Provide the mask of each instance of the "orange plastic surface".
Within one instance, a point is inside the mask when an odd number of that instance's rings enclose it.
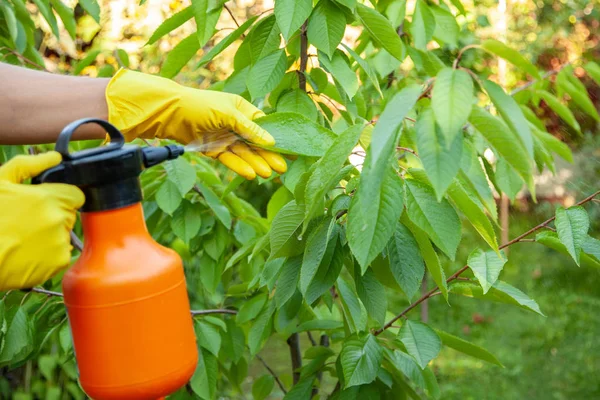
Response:
[[[198,355],[182,263],[177,253],[156,243],[147,231],[140,203],[125,208],[101,212],[81,213],[85,242],[81,257],[63,278],[63,289],[82,387],[91,398],[98,400],[124,399],[131,400],[154,400],[172,393],[188,382],[195,370]]]

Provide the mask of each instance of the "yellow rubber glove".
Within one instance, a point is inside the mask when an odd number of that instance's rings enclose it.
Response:
[[[109,112],[109,121],[122,131],[128,141],[137,138],[153,138],[172,139],[184,144],[195,142],[208,149],[203,151],[205,155],[217,159],[229,168],[248,179],[254,179],[257,174],[264,178],[268,178],[274,170],[279,173],[284,173],[287,167],[285,161],[280,155],[252,146],[252,143],[270,147],[276,143],[271,135],[251,121],[265,114],[240,96],[222,92],[195,89],[182,86],[173,81],[160,77],[122,69],[110,81],[106,90],[106,96]],[[250,144],[243,143],[242,138]]]
[[[84,204],[84,195],[77,187],[64,184],[51,184],[29,185],[20,182],[37,175],[43,171],[60,163],[61,155],[55,151],[33,156],[17,156],[0,167],[0,241],[0,290],[28,288],[41,284],[62,269],[69,265],[71,255],[70,232],[76,220],[76,211]]]

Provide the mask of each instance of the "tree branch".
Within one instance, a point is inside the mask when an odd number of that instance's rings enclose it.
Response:
[[[81,252],[83,249],[83,244],[82,242],[76,234],[72,231],[70,233],[70,241],[72,246]]]
[[[526,83],[523,85],[516,88],[509,93],[512,96],[526,89],[541,80],[544,80],[551,76],[558,74],[560,71],[570,65],[573,62],[567,62],[558,68],[554,70],[550,71],[543,75],[541,79],[535,79]]]
[[[227,309],[208,309],[206,310],[191,310],[191,315],[194,316],[202,315],[219,314],[231,314],[235,315],[239,312],[237,310]]]
[[[329,347],[329,339],[328,335],[324,334],[320,336],[320,345],[325,347]],[[314,398],[318,398],[316,397],[318,394],[319,388],[320,387],[317,386],[313,387],[312,392],[311,399]],[[320,384],[321,382],[323,373],[321,369],[317,374],[317,379]]]
[[[305,21],[301,28],[300,47],[301,45],[300,52],[300,60],[299,77],[298,75],[299,81],[299,88],[306,92],[306,76],[304,75],[306,71],[308,58],[308,50],[307,27],[307,21]]]
[[[239,29],[240,25],[229,7],[228,6],[224,4],[223,6],[229,14],[234,22]]]
[[[461,49],[457,55],[457,56],[453,63],[453,68],[456,69],[458,68],[460,61],[465,52],[470,49],[482,47],[480,45],[476,44],[470,44],[472,45],[468,45]]]
[[[261,356],[257,354],[256,357],[263,365],[274,378],[276,382],[284,394],[288,393],[287,392],[287,391],[277,375],[272,369],[264,360]]]
[[[59,297],[63,297],[63,294],[59,292],[56,292],[47,290],[40,288],[35,288],[35,287],[31,289],[31,291],[49,296]]]
[[[434,296],[439,291],[439,287],[436,286],[425,294],[420,298],[388,322],[381,328],[374,332],[375,337],[392,326],[394,322],[403,317],[409,312],[427,299]],[[527,236],[545,227],[556,219],[552,217],[520,235],[503,245],[499,246],[499,249],[503,249],[523,240]],[[456,279],[470,267],[465,265],[448,278],[445,282],[449,283]],[[600,189],[594,193],[580,201],[575,205],[582,205],[593,200],[596,196],[600,195]]]
[[[290,349],[290,353],[292,366],[293,379],[293,383],[296,384],[299,382],[300,378],[300,371],[299,371],[302,366],[302,361],[300,345],[299,334],[294,332],[287,340],[288,345]]]
[[[33,61],[25,57],[14,50],[8,47],[0,47],[0,51],[6,51],[20,59],[23,62],[29,64],[37,68],[47,72],[51,72],[44,66],[40,65]],[[6,57],[4,56],[1,58],[3,59]]]

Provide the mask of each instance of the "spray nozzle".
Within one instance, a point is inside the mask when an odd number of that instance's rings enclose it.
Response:
[[[183,154],[185,150],[183,146],[173,145],[166,145],[168,146],[154,147],[146,147],[142,149],[144,166],[148,168],[167,160],[171,160],[176,158]]]

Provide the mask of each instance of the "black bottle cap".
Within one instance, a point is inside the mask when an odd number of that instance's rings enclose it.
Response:
[[[179,146],[155,147],[142,148],[136,145],[124,145],[125,141],[123,136],[118,129],[106,121],[99,119],[88,118],[75,121],[65,127],[59,136],[55,148],[62,156],[63,160],[60,164],[43,172],[32,180],[32,183],[65,183],[75,185],[83,191],[86,199],[81,211],[85,212],[102,211],[120,208],[142,201],[139,177],[144,168],[154,165],[166,160],[175,158],[183,153],[183,147]],[[110,144],[74,153],[69,153],[69,142],[76,129],[82,124],[94,123],[103,127],[110,136]],[[147,163],[145,153],[152,154]]]

